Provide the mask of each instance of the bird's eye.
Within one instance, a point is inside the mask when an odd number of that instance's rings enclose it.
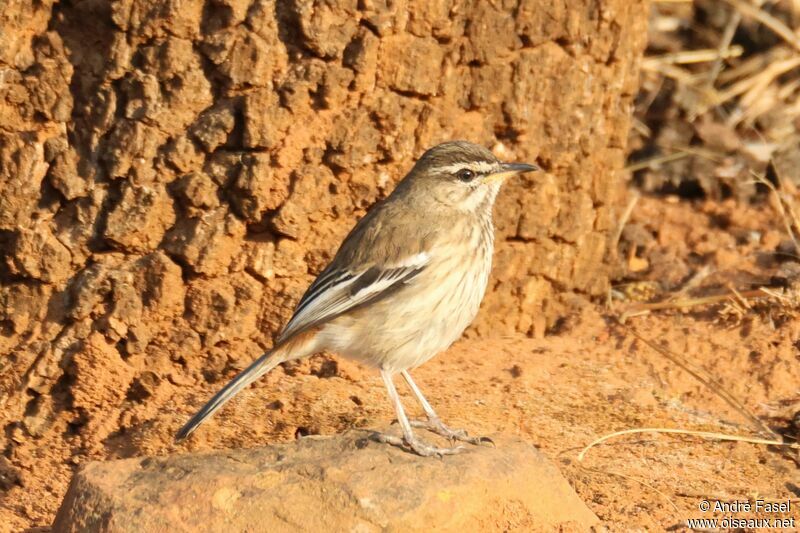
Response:
[[[475,174],[472,170],[468,169],[463,169],[458,171],[456,175],[459,180],[463,182],[467,182],[471,181],[475,178]]]

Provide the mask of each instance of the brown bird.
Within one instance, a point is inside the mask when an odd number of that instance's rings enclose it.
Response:
[[[391,194],[376,205],[351,230],[328,267],[322,271],[306,292],[271,350],[252,363],[221,390],[177,433],[178,440],[186,437],[235,394],[282,362],[298,359],[326,350],[357,360],[380,370],[404,437],[379,434],[377,440],[410,449],[423,456],[451,454],[461,451],[464,447],[436,447],[421,441],[412,430],[412,426],[427,428],[450,439],[477,444],[482,440],[444,425],[407,372],[448,348],[474,319],[484,295],[491,269],[494,238],[492,209],[501,184],[511,176],[539,169],[532,164],[500,162],[488,149],[462,140],[440,144],[426,151]],[[409,422],[393,382],[393,375],[400,373],[420,402],[428,419],[424,422]]]

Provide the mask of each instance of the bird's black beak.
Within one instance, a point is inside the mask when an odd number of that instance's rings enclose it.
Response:
[[[522,163],[503,163],[502,165],[503,171],[508,172],[512,172],[516,174],[541,170],[538,166],[532,164]]]
[[[497,171],[494,172],[485,176],[484,183],[489,183],[497,181],[503,181],[508,178],[527,172],[536,171],[540,170],[539,166],[525,163],[501,163]]]

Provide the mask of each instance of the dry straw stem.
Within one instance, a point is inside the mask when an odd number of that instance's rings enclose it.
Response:
[[[724,0],[732,6],[744,16],[752,18],[763,24],[800,52],[800,37],[797,36],[794,31],[787,26],[781,21],[767,12],[752,5],[742,0]]]
[[[646,124],[636,117],[631,117],[631,127],[639,133],[645,137],[648,138],[652,137],[652,131]]]
[[[738,98],[737,108],[727,119],[728,126],[735,126],[743,122],[751,123],[783,102],[792,107],[787,101],[798,87],[792,82],[776,87],[778,78],[800,66],[800,36],[779,19],[760,8],[761,2],[750,3],[744,0],[725,0],[733,10],[716,48],[686,51],[646,58],[641,66],[643,70],[661,74],[696,92],[700,98],[687,110],[692,118],[706,113],[710,110]],[[743,17],[751,18],[769,29],[789,45],[777,46],[744,61],[739,65],[722,73],[722,65],[726,59],[738,57],[744,52],[740,46],[730,46],[734,34]],[[678,66],[701,62],[712,62],[710,70],[697,74]],[[723,89],[718,88],[717,83],[723,85],[732,84]],[[795,113],[800,114],[800,108]]]
[[[800,66],[800,56],[795,56],[782,61],[771,63],[766,69],[755,75],[744,79],[734,84],[730,87],[716,94],[716,98],[711,100],[707,105],[713,107],[718,106],[742,94],[739,105],[746,110],[749,107],[753,106],[769,86],[781,75]],[[729,121],[729,125],[734,125],[741,120]]]
[[[779,436],[761,420],[751,412],[718,381],[702,368],[696,366],[680,355],[656,344],[652,341],[644,337],[634,329],[627,326],[617,319],[617,324],[664,357],[691,375],[712,392],[719,397],[741,415],[752,423],[762,435],[768,436],[774,440]]]
[[[740,64],[731,67],[719,74],[718,81],[722,84],[727,84],[739,79],[757,74],[775,62],[781,61],[792,57],[796,52],[787,46],[781,45],[772,48],[760,54],[754,55],[752,57],[742,60]]]
[[[707,86],[713,87],[722,69],[723,62],[725,51],[729,49],[736,30],[741,22],[742,17],[738,11],[734,11],[731,16],[725,28],[720,42],[718,47],[719,51],[719,57],[715,60],[709,73],[708,72]]]
[[[610,439],[620,436],[632,434],[649,433],[678,434],[696,436],[706,439],[714,440],[744,442],[755,444],[777,446],[800,450],[800,443],[792,442],[785,442],[775,439],[766,439],[748,436],[732,435],[714,432],[673,428],[634,428],[611,433],[598,438],[582,449],[577,458],[581,463],[590,449]]]
[[[761,494],[757,491],[753,491],[745,495],[736,495],[728,493],[723,493],[709,494],[693,492],[680,491],[675,494],[681,497],[687,498],[704,499],[722,501],[747,500],[753,501],[757,499],[765,502],[776,503],[780,503],[788,501],[786,497],[767,497]],[[792,505],[800,503],[800,499],[789,499]]]
[[[786,59],[769,63],[764,69],[753,75],[742,79],[723,90],[717,91],[709,88],[693,87],[706,97],[706,103],[697,110],[697,114],[703,114],[709,109],[723,104],[745,93],[746,99],[739,104],[745,107],[756,99],[775,79],[800,65],[800,56],[795,56]],[[690,86],[694,85],[695,79],[693,75],[688,74],[679,80]]]
[[[621,216],[611,242],[611,251],[615,259],[618,258],[618,244],[625,226],[627,223],[634,209],[640,198],[640,194],[638,191],[634,191],[626,207]]]
[[[784,224],[786,231],[791,239],[795,248],[796,253],[800,254],[800,243],[792,228],[800,229],[800,222],[793,207],[793,203],[789,197],[781,194],[773,184],[762,175],[751,171],[753,177],[755,182],[765,185],[773,194],[775,198],[775,206]],[[777,175],[778,183],[783,189],[783,181],[780,175]]]
[[[773,84],[778,77],[800,66],[800,59],[795,52],[784,59],[761,62],[767,65],[763,70],[753,71],[752,75],[737,82],[727,89],[718,94],[716,99],[710,99],[707,106],[715,107],[737,96],[742,95],[739,101],[741,111],[732,115],[728,121],[728,125],[734,126],[744,121],[753,121],[761,115],[773,109],[780,102],[787,99],[791,92],[785,91],[786,87],[774,88]],[[754,19],[772,31],[797,51],[800,51],[800,36],[780,20],[762,9],[742,0],[724,0],[729,4],[741,15]],[[731,26],[729,25],[723,38],[723,42]]]
[[[700,84],[702,76],[694,74],[673,64],[652,64],[649,68],[643,67],[643,70],[648,70],[662,75],[675,80],[679,83],[699,93],[705,102],[713,102],[719,100],[721,97],[718,91],[714,88],[710,86]],[[705,103],[703,109],[709,108],[710,104]]]
[[[647,168],[652,169],[658,168],[662,164],[667,163],[685,158],[692,154],[689,152],[684,150],[682,151],[676,151],[670,154],[650,158],[638,161],[628,165],[623,169],[628,172],[633,172]]]
[[[716,153],[698,147],[682,146],[676,147],[659,145],[658,148],[671,151],[671,153],[641,160],[631,163],[623,169],[627,172],[633,172],[644,169],[656,169],[661,165],[685,158],[694,155],[705,157],[718,163],[723,162],[718,158]]]
[[[650,56],[644,59],[642,63],[642,68],[646,70],[658,70],[662,65],[690,64],[716,61],[722,59],[732,58],[741,56],[743,52],[743,48],[738,45],[729,48],[719,49],[705,49],[682,51],[656,56]]]
[[[684,297],[692,290],[700,286],[703,280],[707,278],[714,270],[710,265],[705,265],[700,269],[678,290],[671,295],[668,299],[672,301],[680,299]]]
[[[775,199],[775,207],[784,225],[785,230],[792,241],[796,252],[800,256],[800,242],[794,230],[800,231],[800,216],[795,208],[791,197],[787,194],[783,194],[763,175],[752,170],[748,170],[754,182],[762,184],[770,190]],[[723,163],[722,158],[712,151],[700,148],[687,146],[659,146],[663,150],[671,150],[672,153],[637,162],[628,166],[626,170],[633,171],[645,168],[651,168],[658,165],[687,157],[692,155],[707,159],[719,164]],[[787,189],[783,177],[776,173],[778,184],[781,189]]]
[[[678,292],[665,301],[650,303],[639,303],[632,305],[620,315],[619,320],[624,323],[631,318],[648,314],[653,311],[672,309],[686,309],[697,306],[721,303],[730,300],[732,295],[749,310],[752,306],[747,300],[761,298],[770,298],[788,307],[793,307],[797,305],[785,294],[763,287],[756,289],[744,291],[737,291],[734,287],[729,287],[732,294],[723,294],[699,297],[691,297],[681,298]]]

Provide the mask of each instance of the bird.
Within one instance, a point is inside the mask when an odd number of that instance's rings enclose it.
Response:
[[[242,371],[204,405],[177,433],[176,440],[183,440],[241,390],[282,363],[328,350],[379,370],[403,436],[375,433],[376,440],[425,457],[455,454],[466,449],[456,441],[477,445],[487,440],[444,425],[408,372],[445,350],[460,337],[477,315],[490,276],[494,244],[493,206],[503,182],[516,175],[540,169],[534,164],[501,162],[488,148],[465,141],[448,141],[426,150],[388,196],[375,204],[347,235],[328,266],[322,270],[301,298],[288,322],[275,340],[272,348]],[[427,419],[409,421],[393,381],[397,374],[401,375],[422,407]],[[449,439],[450,446],[436,446],[423,441],[411,428],[424,428]]]

